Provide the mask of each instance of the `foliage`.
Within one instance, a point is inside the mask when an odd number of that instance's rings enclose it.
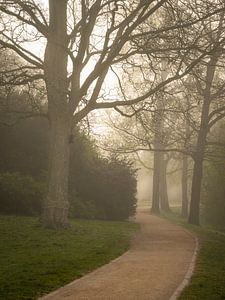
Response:
[[[41,205],[43,197],[44,191],[44,185],[35,181],[32,177],[28,176],[23,176],[18,173],[1,173],[0,176],[0,212],[4,214],[29,215],[36,215],[40,214],[41,210]]]
[[[29,175],[37,179],[42,179],[44,173],[46,173],[47,166],[48,150],[48,124],[47,119],[36,117],[35,118],[31,118],[21,121],[14,126],[10,127],[4,126],[0,126],[0,136],[1,140],[0,149],[0,172],[18,172],[24,175]]]
[[[88,221],[76,221],[72,220],[70,230],[54,231],[41,228],[36,218],[26,217],[19,217],[1,216],[0,219],[0,266],[0,291],[1,299],[7,300],[18,299],[35,299],[42,295],[51,291],[75,279],[80,277],[120,255],[128,249],[130,238],[137,229],[137,225],[132,223],[124,222]]]
[[[219,160],[215,161],[209,161],[205,167],[203,182],[202,205],[203,203],[203,215],[204,221],[208,224],[213,226],[217,228],[225,228],[225,184],[224,186],[225,178],[225,171],[224,160]]]
[[[72,190],[72,203],[76,206],[81,204],[76,195],[84,199],[83,207],[87,208],[92,217],[96,218],[112,220],[121,220],[126,219],[135,212],[136,202],[136,182],[135,171],[129,161],[112,158],[104,159],[98,156],[92,144],[87,151],[82,151],[82,157],[72,155],[71,179],[70,186]],[[79,210],[75,212],[75,216],[79,216]],[[80,169],[78,166],[79,164],[78,159],[80,159]]]
[[[71,158],[69,182],[69,190],[71,206],[70,215],[81,218],[116,219],[120,220],[127,219],[130,215],[134,213],[136,201],[135,197],[136,191],[136,181],[135,174],[130,163],[125,161],[119,160],[114,158],[110,159],[104,159],[100,156],[94,143],[88,136],[76,129],[73,138],[73,142],[71,145]],[[22,121],[13,127],[0,127],[1,144],[0,149],[1,154],[0,159],[0,172],[17,172],[24,176],[31,176],[36,180],[46,182],[47,157],[48,149],[48,125],[46,120],[42,118],[33,118]],[[8,211],[9,212],[29,214],[32,213],[22,205],[20,210],[17,209]],[[22,199],[20,190],[17,198]],[[39,199],[39,191],[35,197]],[[2,213],[4,204],[6,202],[2,202]]]
[[[73,195],[72,193],[70,204],[71,202],[70,211],[70,216],[83,219],[96,219],[99,214],[97,209],[95,205],[92,201],[88,201],[85,199],[83,200],[76,195],[76,191]]]
[[[202,217],[204,223],[218,229],[225,230],[225,188],[224,184],[225,180],[225,157],[224,146],[225,138],[224,134],[225,124],[223,119],[210,131],[209,138],[210,142],[207,148],[206,154],[208,159],[205,161],[201,200],[202,208]]]

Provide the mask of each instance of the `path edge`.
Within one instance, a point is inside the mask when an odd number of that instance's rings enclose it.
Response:
[[[192,234],[190,231],[184,229],[184,231],[185,231],[194,238],[195,242],[195,246],[191,261],[190,263],[187,271],[182,282],[180,284],[176,289],[172,295],[169,299],[170,300],[177,300],[181,294],[184,289],[188,286],[194,273],[195,268],[198,254],[199,252],[199,240],[197,236]]]
[[[71,286],[79,281],[81,281],[85,278],[89,276],[91,276],[95,273],[99,272],[100,269],[110,264],[112,264],[116,262],[121,259],[122,259],[123,256],[127,255],[131,252],[130,247],[133,240],[137,238],[141,231],[141,228],[138,229],[136,233],[135,232],[132,238],[131,237],[129,248],[123,253],[119,256],[111,260],[107,263],[102,265],[91,271],[85,274],[79,278],[77,278],[66,284],[52,291],[37,298],[37,300],[46,300],[50,299],[51,300],[53,296],[57,294],[62,290],[67,287]],[[132,221],[137,224],[139,224],[136,220]]]

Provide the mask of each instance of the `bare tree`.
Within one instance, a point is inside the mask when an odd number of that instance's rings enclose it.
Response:
[[[202,101],[201,114],[201,119],[197,137],[196,146],[193,154],[194,164],[192,184],[191,198],[189,219],[189,223],[199,225],[200,203],[201,183],[202,179],[203,163],[208,132],[215,124],[225,116],[224,111],[224,104],[222,100],[225,92],[225,86],[222,74],[224,67],[224,45],[221,44],[220,48],[212,54],[210,58],[205,63],[199,67],[194,74],[194,78],[200,99]],[[218,23],[217,30],[210,25],[206,26],[206,34],[208,39],[215,44],[224,38],[224,13],[221,13],[216,19],[213,24]]]
[[[41,1],[30,0],[24,1],[20,0],[0,1],[1,22],[0,39],[1,47],[10,49],[22,58],[24,63],[18,68],[12,69],[2,78],[6,83],[20,85],[40,80],[44,80],[46,86],[48,102],[48,115],[50,122],[50,154],[48,190],[44,206],[43,221],[46,226],[55,227],[65,227],[68,223],[68,183],[69,151],[71,139],[72,128],[92,110],[134,104],[144,100],[169,83],[184,76],[207,54],[212,50],[203,53],[199,52],[199,56],[195,61],[191,61],[188,67],[184,67],[183,61],[190,49],[186,46],[181,54],[179,67],[164,81],[156,81],[146,90],[135,98],[119,100],[106,100],[101,97],[101,89],[110,67],[138,54],[141,50],[132,46],[140,35],[150,38],[160,34],[172,33],[175,29],[179,30],[192,25],[198,22],[198,16],[194,15],[190,23],[186,15],[183,21],[176,13],[176,20],[169,26],[158,27],[155,21],[151,28],[142,25],[148,20],[156,20],[156,12],[172,7],[178,7],[177,1],[167,0],[130,1],[110,0],[81,1],[59,0],[49,0],[46,8]],[[43,42],[44,55],[38,54],[32,50],[31,43],[39,40]],[[200,15],[201,20],[225,8],[216,6],[206,15]],[[152,53],[157,51],[159,44],[156,49],[152,49]]]

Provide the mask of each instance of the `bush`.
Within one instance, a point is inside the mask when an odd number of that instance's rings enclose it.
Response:
[[[95,200],[98,207],[104,209],[104,215],[106,219],[113,220],[123,220],[134,214],[136,206],[136,179],[134,175],[134,172],[129,164],[125,161],[113,159],[110,161],[106,161],[102,169],[99,173],[99,182],[96,184],[99,185],[99,194],[95,194]]]
[[[82,218],[89,218],[118,220],[127,219],[135,210],[136,201],[135,197],[136,191],[136,181],[135,174],[130,164],[125,161],[114,159],[103,159],[99,154],[95,144],[90,138],[76,129],[74,132],[74,142],[71,146],[71,155],[69,185],[69,193],[71,200],[71,207],[70,212],[71,216]],[[41,200],[43,197],[43,185],[39,184],[32,179],[45,182],[45,176],[47,167],[48,135],[49,128],[47,121],[39,118],[34,118],[22,121],[15,126],[11,128],[0,126],[0,135],[2,143],[0,149],[0,174],[2,173],[0,181],[0,213],[4,213],[28,215],[40,214],[41,209]]]
[[[202,199],[203,211],[203,215],[204,221],[208,224],[213,226],[217,228],[225,228],[225,188],[224,184],[225,180],[225,172],[224,161],[219,161],[215,162],[211,161],[205,167],[204,173],[203,188]]]
[[[70,215],[73,217],[84,219],[96,219],[98,214],[97,208],[96,208],[94,203],[90,201],[86,201],[81,199],[77,196],[75,196],[69,201],[71,202],[70,211]]]
[[[41,213],[41,209],[44,190],[44,185],[35,181],[32,177],[28,176],[23,176],[18,173],[2,173],[0,176],[0,212],[4,214],[29,215],[38,215]]]
[[[85,206],[86,212],[90,210],[91,214],[97,219],[118,220],[123,220],[135,213],[136,205],[136,181],[135,172],[132,167],[128,162],[116,159],[104,159],[97,157],[94,158],[89,166],[79,174],[79,177],[73,176],[73,178],[79,179],[73,182],[78,195],[85,200],[81,202],[83,206],[76,206],[77,211],[73,213],[77,216],[80,209],[84,210]],[[71,199],[77,199],[74,195]],[[76,203],[76,200],[72,200],[72,203]]]
[[[0,136],[1,140],[0,149],[0,173],[8,172],[12,173],[17,172],[23,175],[29,175],[38,180],[41,180],[42,173],[47,170],[48,160],[48,143],[49,139],[48,128],[48,121],[45,119],[36,117],[36,118],[27,119],[23,120],[14,126],[12,127],[5,127],[0,125]]]

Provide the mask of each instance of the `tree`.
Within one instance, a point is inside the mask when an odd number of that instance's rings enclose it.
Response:
[[[215,51],[205,63],[199,66],[194,74],[194,78],[198,92],[198,94],[202,102],[200,122],[195,149],[193,153],[194,164],[193,173],[189,219],[189,223],[199,225],[201,184],[203,173],[203,162],[207,140],[207,136],[210,129],[220,120],[225,116],[224,111],[224,105],[221,99],[225,92],[223,79],[221,77],[221,68],[224,67],[224,46],[221,42],[220,48]],[[220,13],[214,21],[214,27],[217,23],[217,30],[211,28],[211,24],[205,24],[205,32],[206,36],[211,42],[215,44],[219,43],[221,39],[223,40],[223,35],[225,23],[224,22],[224,13]]]
[[[40,80],[44,80],[46,87],[48,102],[48,115],[50,123],[50,144],[48,188],[43,215],[43,221],[46,226],[55,227],[66,227],[68,223],[68,185],[69,151],[72,138],[72,128],[92,110],[133,104],[142,101],[167,84],[185,75],[194,66],[193,62],[186,70],[180,66],[178,71],[165,80],[160,82],[149,90],[134,99],[128,99],[120,101],[104,101],[101,96],[101,88],[111,65],[121,62],[139,52],[131,47],[130,42],[140,35],[149,35],[149,31],[140,26],[149,18],[155,19],[155,11],[166,9],[168,0],[154,1],[104,1],[100,0],[90,1],[49,0],[47,8],[40,1],[5,0],[0,3],[1,21],[1,32],[0,45],[4,48],[10,49],[22,58],[23,64],[4,72],[3,80],[8,84],[21,85]],[[31,42],[41,40],[44,45],[44,55],[39,55],[30,48]],[[173,25],[162,29],[163,33],[182,27],[180,18]],[[152,37],[161,30],[153,27]],[[185,28],[189,24],[185,18],[184,23]],[[195,15],[192,23],[197,23]],[[205,55],[200,54],[198,61]],[[221,6],[214,11],[221,10]],[[89,73],[85,76],[88,67]]]
[[[152,207],[151,211],[154,213],[159,213],[159,205],[163,210],[167,211],[169,210],[169,206],[167,190],[166,172],[167,166],[163,152],[156,150],[164,150],[166,147],[165,143],[164,124],[165,115],[164,110],[165,106],[163,96],[163,94],[161,93],[157,102],[156,103],[156,111],[153,116],[154,130],[154,139],[153,143],[155,151],[154,152],[154,158],[153,181],[153,188],[152,203]],[[165,80],[168,74],[164,66],[161,75],[163,80]],[[162,61],[162,65],[166,65],[164,61]]]
[[[2,33],[1,43],[3,47],[11,49],[21,56],[28,64],[15,70],[11,70],[11,74],[19,74],[14,78],[14,83],[21,84],[40,79],[45,79],[48,101],[48,111],[51,128],[50,143],[49,182],[43,217],[43,221],[47,226],[56,227],[67,226],[68,206],[68,179],[69,157],[69,144],[72,127],[74,126],[93,109],[98,108],[111,107],[122,104],[128,105],[129,101],[124,103],[110,102],[101,103],[97,102],[102,85],[110,66],[116,59],[120,60],[121,49],[129,41],[132,31],[154,12],[154,10],[161,6],[165,1],[156,4],[153,8],[149,5],[151,1],[134,5],[129,15],[124,21],[119,19],[118,15],[127,9],[126,5],[118,5],[117,1],[92,1],[88,3],[82,0],[75,9],[75,3],[64,0],[49,0],[49,21],[47,21],[46,13],[40,5],[32,1],[11,1],[10,7],[5,0],[1,4],[0,9],[3,14],[2,18],[5,29]],[[12,28],[16,21],[21,29],[22,25],[27,31],[32,27],[35,31],[35,38],[40,35],[46,38],[46,44],[44,60],[22,46],[20,38]],[[104,21],[108,25],[103,37],[104,41],[100,50],[90,41],[94,32],[98,31],[95,26]],[[81,84],[81,74],[85,65],[97,54],[98,59],[93,70]],[[76,15],[79,19],[68,34],[68,26],[69,18],[67,13],[69,8],[73,11],[77,9]],[[70,58],[73,70],[68,73],[67,65]],[[91,86],[91,95],[87,104],[85,98]],[[96,38],[95,44],[101,42]],[[27,71],[31,68],[34,73]],[[35,73],[36,69],[41,70]],[[8,83],[12,80],[11,76]]]

